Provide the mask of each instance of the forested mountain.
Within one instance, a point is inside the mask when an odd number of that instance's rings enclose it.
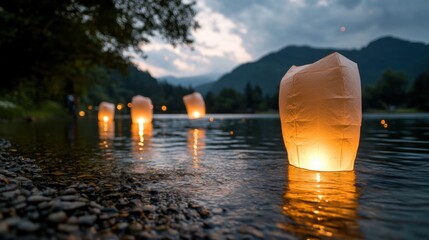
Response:
[[[164,81],[176,86],[178,86],[189,87],[187,86],[195,87],[199,85],[210,83],[216,81],[221,75],[222,74],[215,73],[211,73],[207,74],[188,77],[165,76],[157,78],[161,81]]]
[[[257,61],[243,64],[237,67],[231,72],[224,75],[216,82],[198,86],[196,89],[204,93],[211,91],[216,93],[225,88],[231,88],[243,92],[248,82],[254,86],[260,86],[264,94],[274,94],[277,90],[280,81],[283,76],[292,65],[302,65],[312,63],[325,56],[335,51],[358,63],[361,76],[362,85],[365,86],[375,83],[381,76],[384,71],[388,69],[403,72],[409,81],[413,80],[421,73],[429,69],[429,45],[421,43],[412,42],[392,37],[384,37],[369,43],[368,46],[358,49],[348,50],[342,49],[316,48],[305,46],[289,46],[275,52],[266,55]]]

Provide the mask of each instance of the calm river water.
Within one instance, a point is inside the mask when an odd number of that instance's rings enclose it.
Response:
[[[315,172],[298,169],[287,164],[287,155],[282,140],[280,122],[277,115],[211,115],[213,121],[207,119],[190,122],[185,115],[155,115],[153,124],[140,129],[125,117],[116,119],[114,124],[98,124],[96,118],[87,117],[76,120],[54,120],[33,123],[15,122],[0,124],[0,137],[9,139],[20,154],[36,159],[46,177],[82,178],[86,176],[107,175],[119,171],[125,171],[137,174],[156,171],[169,176],[165,180],[148,183],[154,188],[166,190],[178,190],[211,209],[222,208],[226,211],[211,218],[216,227],[238,227],[244,224],[251,225],[264,232],[275,232],[300,238],[313,236],[352,239],[429,239],[429,114],[397,115],[379,115],[364,115],[360,145],[354,171],[337,173]],[[388,123],[386,127],[379,122],[383,119]]]

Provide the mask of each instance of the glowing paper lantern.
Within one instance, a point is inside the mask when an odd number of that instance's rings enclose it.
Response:
[[[279,106],[283,138],[288,154],[289,163],[295,166],[312,170],[331,171],[353,170],[359,142],[362,115],[361,104],[361,91],[360,78],[357,64],[337,53],[334,53],[312,64],[297,67],[293,65],[283,78],[280,85]]]
[[[112,122],[114,119],[115,109],[115,105],[111,103],[105,102],[101,102],[99,106],[98,116],[98,120],[104,122]]]
[[[132,122],[137,124],[142,122],[144,124],[152,122],[153,114],[153,107],[151,99],[140,95],[139,95],[132,97],[132,103],[131,114]]]
[[[197,92],[194,92],[194,93],[184,96],[183,99],[187,112],[189,119],[193,119],[202,118],[204,117],[206,112],[205,109],[205,103],[203,98],[201,94]]]
[[[354,171],[331,172],[322,172],[312,171],[288,165],[288,179],[284,197],[283,212],[293,223],[289,221],[278,225],[286,231],[305,238],[323,239],[329,237],[336,239],[362,239],[358,222],[359,218],[357,210],[358,208],[358,192],[355,185],[355,175]]]

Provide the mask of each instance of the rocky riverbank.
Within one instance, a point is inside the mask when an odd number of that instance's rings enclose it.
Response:
[[[22,157],[17,155],[8,141],[0,140],[0,239],[13,239],[17,238],[28,239],[182,239],[218,238],[219,234],[207,231],[213,226],[208,220],[212,214],[208,209],[187,199],[183,194],[159,191],[145,187],[145,182],[150,181],[154,176],[132,176],[123,172],[107,183],[78,181],[59,182],[34,180],[43,178],[41,170],[32,159]]]

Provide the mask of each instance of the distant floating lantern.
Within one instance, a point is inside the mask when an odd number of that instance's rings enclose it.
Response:
[[[167,107],[168,106],[164,105],[161,107],[161,110],[165,112],[166,110],[167,112]]]
[[[203,98],[201,94],[197,92],[194,92],[194,93],[187,95],[184,96],[183,99],[187,112],[189,119],[195,119],[202,118],[204,117],[206,112],[205,107],[205,103]]]
[[[98,119],[99,121],[108,122],[112,122],[114,119],[115,109],[115,105],[112,103],[105,102],[101,102],[99,106]]]
[[[132,122],[135,123],[144,123],[144,124],[152,122],[153,114],[153,107],[151,99],[140,95],[139,95],[132,97],[132,103],[131,114]]]
[[[360,78],[357,64],[338,53],[334,53],[312,64],[301,66],[292,66],[283,78],[280,85],[279,106],[283,138],[288,154],[289,163],[295,166],[311,170],[330,171],[340,171],[353,170],[356,155],[359,143],[362,114],[361,105],[361,89]]]
[[[85,115],[85,111],[79,111],[79,115],[80,117],[84,117]]]

